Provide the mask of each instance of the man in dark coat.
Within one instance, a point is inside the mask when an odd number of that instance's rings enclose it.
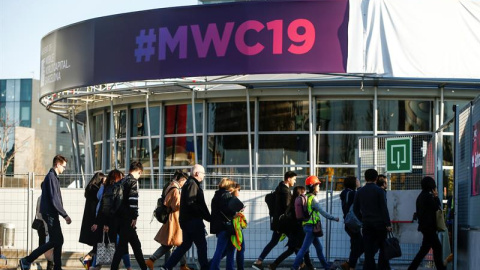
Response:
[[[263,261],[270,252],[278,243],[282,234],[278,231],[279,223],[279,218],[286,210],[290,202],[291,198],[291,194],[290,187],[294,186],[296,182],[296,178],[297,174],[291,171],[287,171],[284,176],[284,180],[280,182],[275,190],[275,208],[273,212],[273,216],[271,218],[271,224],[272,236],[270,242],[267,244],[258,258],[251,267],[258,270],[263,270]]]
[[[418,221],[418,229],[423,235],[422,245],[421,245],[420,249],[410,265],[408,269],[413,270],[417,269],[423,259],[430,249],[433,249],[433,255],[436,269],[441,270],[446,269],[443,263],[442,256],[442,246],[437,235],[436,211],[440,209],[440,201],[438,197],[438,193],[434,179],[428,176],[427,176],[422,179],[421,184],[422,190],[416,201],[416,210]]]
[[[49,241],[36,249],[29,255],[19,260],[19,263],[21,270],[29,270],[32,262],[47,251],[53,248],[54,270],[62,270],[62,260],[61,256],[64,239],[59,220],[59,216],[62,216],[68,224],[72,223],[71,219],[63,207],[63,203],[59,183],[58,175],[64,172],[66,168],[67,160],[66,158],[60,155],[56,155],[53,160],[53,167],[52,167],[42,183],[42,191],[40,207],[40,212],[47,225],[49,234]]]
[[[105,176],[102,172],[97,172],[92,178],[86,187],[84,195],[86,200],[82,221],[81,229],[80,233],[79,242],[93,247],[96,243],[96,233],[92,231],[91,227],[95,222],[96,213],[96,209],[98,202],[97,194],[100,187]],[[88,255],[83,259],[90,259],[93,255],[93,250],[88,253]]]

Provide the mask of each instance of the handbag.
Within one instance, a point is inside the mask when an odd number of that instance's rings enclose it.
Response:
[[[442,232],[447,230],[444,214],[443,210],[439,209],[436,212],[436,219],[437,231]]]
[[[111,243],[109,238],[107,234],[108,243],[105,243],[105,236],[106,232],[104,232],[102,242],[97,244],[96,264],[99,265],[111,265],[112,261],[115,251],[115,243]]]
[[[314,224],[313,229],[313,235],[316,237],[321,237],[323,236],[323,232],[322,225],[320,220],[318,220],[318,222]]]
[[[387,237],[385,241],[384,253],[387,260],[398,257],[402,256],[401,246],[400,248],[399,240],[395,237],[394,236],[392,232],[389,232]]]
[[[38,230],[43,227],[44,227],[44,224],[42,220],[36,218],[33,222],[32,225],[32,229],[37,230]]]

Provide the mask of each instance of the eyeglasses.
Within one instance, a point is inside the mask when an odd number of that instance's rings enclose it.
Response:
[[[61,166],[65,169],[68,167],[66,165],[58,164]]]

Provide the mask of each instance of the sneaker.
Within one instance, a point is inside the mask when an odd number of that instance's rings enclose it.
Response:
[[[263,270],[264,268],[262,263],[255,263],[252,265],[252,269],[253,268],[257,270]]]
[[[154,261],[150,259],[146,259],[148,260],[145,260],[145,263],[147,267],[151,270],[155,269],[154,268]]]
[[[19,260],[19,265],[21,270],[29,270],[31,265],[31,263],[30,263],[24,258],[23,258]]]
[[[340,265],[341,269],[344,270],[349,270],[350,268],[350,266],[346,260],[345,262]]]

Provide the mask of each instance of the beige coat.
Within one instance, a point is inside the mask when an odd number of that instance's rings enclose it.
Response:
[[[179,219],[180,199],[180,194],[179,185],[177,181],[172,181],[172,183],[168,186],[164,204],[172,209],[167,222],[162,226],[156,235],[154,239],[161,244],[167,246],[180,246],[183,240],[182,235],[182,231],[180,227]]]

